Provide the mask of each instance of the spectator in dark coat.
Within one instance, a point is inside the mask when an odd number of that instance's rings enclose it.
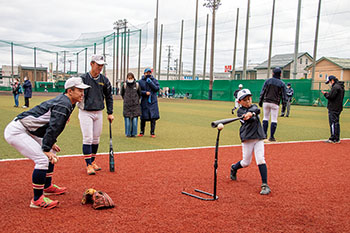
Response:
[[[327,78],[326,84],[330,84],[331,88],[330,92],[322,91],[325,97],[328,101],[327,107],[328,111],[329,121],[331,136],[326,142],[329,143],[340,143],[340,125],[339,123],[340,115],[343,109],[344,89],[344,82],[340,82],[335,76],[332,75]]]
[[[126,82],[124,82],[121,88],[121,95],[124,101],[123,102],[123,113],[125,124],[125,135],[128,137],[134,137],[138,134],[137,133],[138,118],[141,114],[140,100],[141,94],[141,90],[139,85],[136,81],[133,73],[128,73]]]
[[[25,105],[21,107],[24,108],[28,108],[29,106],[29,100],[32,96],[32,85],[30,81],[29,81],[27,77],[25,77],[24,80],[24,82],[22,86],[23,86],[24,92]]]
[[[156,121],[160,118],[158,106],[157,93],[159,90],[159,84],[157,80],[152,76],[152,72],[150,68],[146,68],[143,75],[141,80],[139,80],[139,84],[141,88],[141,127],[140,134],[137,136],[142,136],[144,135],[145,125],[146,121],[150,121],[151,125],[151,130],[150,132],[152,137],[155,137],[155,129]]]

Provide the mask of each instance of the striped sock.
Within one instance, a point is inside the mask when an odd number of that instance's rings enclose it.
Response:
[[[44,185],[45,183],[47,170],[35,169],[34,170],[32,176],[32,183],[34,194],[34,201],[38,200],[43,194]]]
[[[45,186],[44,187],[45,189],[51,186],[53,173],[54,167],[54,163],[53,165],[50,161],[49,166],[49,168],[46,174]]]

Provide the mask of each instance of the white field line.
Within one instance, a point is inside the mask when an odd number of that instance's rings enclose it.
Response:
[[[204,147],[196,147],[180,148],[164,149],[146,150],[132,151],[116,152],[113,153],[117,154],[127,154],[146,153],[152,152],[167,151],[172,151],[187,150],[191,150],[208,149],[215,148],[215,146],[206,146]],[[269,143],[265,143],[265,145],[288,144],[304,143],[317,142],[322,142],[328,139],[324,139],[322,140],[314,140],[298,141],[278,142]],[[25,160],[30,160],[27,158],[18,158],[14,159],[4,159],[0,160],[0,162],[14,161]],[[58,156],[61,158],[66,157],[83,157],[83,155],[81,154],[77,154],[73,155],[62,155]],[[240,144],[236,145],[228,145],[218,146],[222,148],[233,147],[239,147],[242,145]],[[98,155],[105,155],[109,153],[110,152],[105,152],[101,153],[96,154]],[[350,138],[343,138],[345,139],[341,139],[341,141],[350,140]]]

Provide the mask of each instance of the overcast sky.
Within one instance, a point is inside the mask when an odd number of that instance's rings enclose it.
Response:
[[[152,66],[153,36],[153,21],[155,17],[156,0],[132,0],[128,1],[112,0],[97,1],[85,0],[48,0],[44,1],[34,0],[0,0],[1,5],[0,24],[0,40],[11,41],[22,43],[31,42],[62,42],[75,40],[83,34],[91,37],[98,32],[113,32],[113,22],[119,19],[127,19],[131,25],[144,29],[143,34],[142,66]],[[191,70],[193,57],[194,37],[195,0],[159,0],[159,26],[158,33],[160,33],[160,24],[164,25],[162,57],[162,69],[167,68],[167,53],[166,46],[171,46],[171,66],[179,56],[181,20],[185,21],[184,31],[183,60],[185,69]],[[322,56],[343,57],[350,57],[350,0],[322,0],[321,18],[317,59]],[[247,0],[221,0],[222,4],[217,12],[215,55],[215,71],[224,71],[224,66],[232,64],[236,17],[237,7],[240,11],[237,51],[237,67],[242,66],[243,62],[244,40],[246,24]],[[249,28],[248,59],[249,64],[260,63],[267,59],[270,29],[272,5],[273,0],[251,0],[251,7]],[[272,54],[294,53],[294,46],[298,0],[276,0],[275,22],[273,47]],[[300,37],[299,52],[308,52],[312,57],[314,44],[317,9],[319,0],[302,0]],[[199,0],[199,6],[197,54],[197,72],[201,72],[203,65],[206,14],[210,14],[211,24],[211,11],[203,6],[204,0]],[[14,64],[33,65],[33,50],[14,47]],[[10,46],[0,42],[0,64],[11,64]],[[47,66],[50,61],[55,63],[55,56],[40,52],[37,64]],[[75,60],[73,53],[82,49],[71,49],[67,59]],[[135,67],[138,61],[134,56],[130,62],[130,66]],[[44,44],[36,43],[38,47],[45,49]],[[210,37],[209,35],[208,54],[210,54]],[[81,56],[80,67],[84,61]],[[54,51],[62,51],[60,47]],[[206,65],[209,67],[209,57]]]

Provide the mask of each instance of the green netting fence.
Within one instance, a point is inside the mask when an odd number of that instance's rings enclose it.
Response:
[[[299,80],[283,80],[286,84],[291,83],[294,93],[293,104],[302,105],[327,106],[327,101],[321,92],[321,89],[326,87],[323,83],[314,83],[309,79],[301,79]],[[220,101],[234,101],[233,93],[237,89],[239,84],[243,84],[243,88],[247,88],[253,93],[253,102],[257,103],[259,100],[260,92],[265,80],[215,80],[213,86],[212,99]],[[195,99],[208,100],[209,80],[185,80],[187,81],[179,80],[175,80],[163,81],[159,81],[160,88],[168,87],[171,89],[175,87],[176,97],[188,97]],[[344,104],[346,107],[350,107],[350,82],[345,82],[345,90]],[[316,88],[316,90],[312,90],[312,87]]]

